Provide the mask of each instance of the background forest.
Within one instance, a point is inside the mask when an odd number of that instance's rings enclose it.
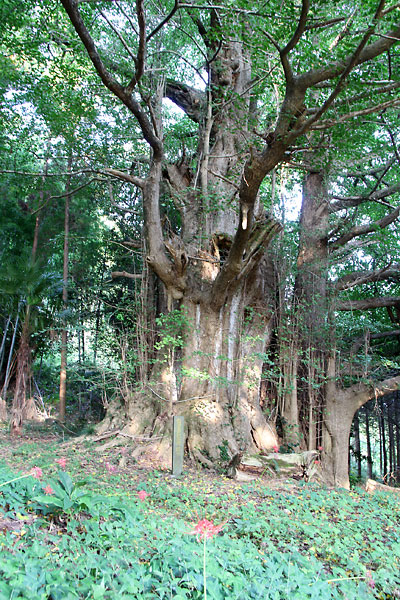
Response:
[[[141,453],[170,456],[171,416],[185,415],[187,455],[207,466],[250,452],[317,450],[325,481],[348,488],[350,461],[354,477],[380,477],[394,485],[400,478],[400,334],[399,245],[400,183],[399,74],[400,5],[394,1],[308,2],[242,0],[222,3],[71,0],[13,1],[1,2],[0,251],[0,372],[1,418],[9,419],[11,432],[19,435],[24,421],[38,415],[58,418],[67,425],[100,422],[96,432],[122,431],[136,442]]]

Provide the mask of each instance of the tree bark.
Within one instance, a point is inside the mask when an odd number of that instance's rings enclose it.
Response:
[[[338,389],[335,382],[335,362],[332,356],[328,369],[329,381],[327,386],[326,403],[324,418],[325,433],[324,438],[324,447],[329,450],[325,454],[325,464],[328,475],[334,485],[349,489],[348,464],[349,438],[352,421],[357,410],[372,398],[378,398],[390,392],[398,389],[400,384],[400,376],[387,379],[375,384],[367,385],[361,382],[346,389]]]
[[[389,445],[389,479],[388,483],[394,480],[395,473],[396,457],[396,452],[394,432],[394,400],[392,396],[386,404],[387,406],[388,435]]]
[[[394,404],[395,410],[395,421],[396,443],[396,478],[397,484],[400,480],[400,394],[398,390],[395,394],[395,400]]]
[[[63,289],[62,293],[63,307],[64,312],[67,311],[68,303],[68,286],[69,264],[69,231],[70,209],[70,198],[69,194],[70,180],[70,175],[66,183],[66,189],[64,219],[64,238],[63,261]],[[68,341],[67,322],[63,317],[61,336],[61,356],[60,375],[59,398],[59,418],[61,422],[65,422],[66,410],[67,369],[67,359]],[[72,158],[68,159],[68,173],[72,168]]]
[[[11,417],[11,433],[14,435],[21,435],[22,431],[22,425],[24,418],[24,413],[26,405],[26,400],[27,394],[30,390],[31,370],[31,361],[30,334],[30,314],[31,310],[29,305],[27,305],[25,311],[20,340],[19,341],[17,356],[16,377],[15,387]]]
[[[8,316],[4,326],[3,332],[2,341],[0,348],[0,376],[1,378],[5,352],[5,348],[8,331],[11,321],[11,314]]]
[[[353,423],[354,445],[354,454],[356,462],[357,470],[357,476],[360,481],[361,478],[362,466],[361,461],[361,457],[360,434],[360,430],[359,415],[358,410],[354,416]]]
[[[365,412],[365,428],[366,434],[367,456],[367,474],[369,479],[373,479],[373,462],[371,448],[370,424],[369,421],[369,412],[368,403],[366,403],[364,408]]]
[[[382,451],[381,474],[385,481],[388,474],[388,467],[387,452],[386,439],[385,420],[384,405],[382,401],[380,401],[379,405],[379,413],[378,420],[379,418],[380,440]]]
[[[285,428],[286,442],[293,446],[294,434],[297,438],[297,444],[304,449],[315,450],[319,435],[318,419],[323,403],[323,397],[326,360],[327,326],[326,320],[327,310],[327,265],[328,255],[327,238],[329,207],[325,173],[317,170],[306,174],[304,179],[300,220],[300,234],[293,304],[295,316],[290,317],[297,323],[289,334],[284,336],[289,339],[290,349],[283,346],[283,356],[285,387],[288,391],[285,395],[283,416],[287,424]]]

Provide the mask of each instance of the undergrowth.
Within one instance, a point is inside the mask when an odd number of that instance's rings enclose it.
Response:
[[[137,469],[125,469],[91,454],[87,447],[83,452],[71,446],[56,463],[58,446],[31,444],[15,448],[13,460],[25,462],[25,469],[17,474],[4,465],[0,470],[0,599],[53,600],[91,599],[199,599],[205,597],[205,582],[208,599],[267,600],[385,599],[400,598],[399,500],[389,494],[368,495],[360,490],[351,492],[330,490],[310,484],[284,486],[279,491],[266,487],[260,482],[236,486],[222,477],[206,480],[198,473],[189,471],[179,480],[171,478],[168,473],[154,470],[138,473]],[[204,536],[204,547],[198,534],[202,522],[210,523],[210,535]],[[43,475],[39,481],[30,475],[34,465],[42,467]]]

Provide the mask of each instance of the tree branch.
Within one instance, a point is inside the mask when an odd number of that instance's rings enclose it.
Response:
[[[136,57],[130,48],[121,34],[118,30],[108,18],[100,9],[98,12],[117,36],[121,42],[125,49],[133,60],[136,62]]]
[[[345,173],[345,177],[361,178],[372,177],[381,179],[382,172],[386,173],[394,163],[394,157],[392,157],[383,165],[377,166],[367,171],[349,171]],[[368,160],[371,155],[368,155]],[[342,167],[341,172],[342,174]]]
[[[197,123],[201,121],[205,108],[206,96],[205,92],[198,91],[194,88],[182,83],[172,80],[167,80],[166,84],[165,95],[188,115],[187,116]]]
[[[382,15],[385,15],[398,8],[400,8],[400,2],[398,2],[393,5],[389,7],[387,7],[384,11],[383,9]]]
[[[396,140],[392,130],[391,129],[387,124],[383,115],[382,113],[381,118],[386,127],[386,129],[388,133],[391,140],[395,155],[396,159],[400,167],[400,152],[396,142]]]
[[[135,62],[135,74],[126,88],[126,93],[131,94],[134,88],[141,78],[143,76],[146,51],[146,24],[143,4],[143,0],[136,0],[136,9],[137,17],[139,28],[139,40],[137,56]]]
[[[376,383],[372,381],[368,384],[361,382],[343,390],[337,390],[338,400],[345,405],[352,404],[359,408],[371,399],[379,397],[399,389],[400,383],[400,376],[395,376]]]
[[[221,307],[224,303],[228,290],[232,293],[232,287],[238,286],[243,276],[245,276],[258,264],[266,249],[270,241],[283,227],[271,217],[262,222],[257,222],[250,232],[250,224],[252,221],[252,207],[249,207],[249,214],[245,215],[248,220],[244,229],[243,224],[243,220],[241,219],[226,261],[220,271],[213,283],[211,291],[211,301],[215,309]],[[243,258],[245,249],[248,254]]]
[[[138,274],[134,274],[124,271],[115,271],[111,272],[111,279],[115,279],[119,277],[123,277],[131,279],[139,279],[143,278],[143,274],[142,273]]]
[[[368,108],[348,113],[337,119],[327,119],[309,128],[313,131],[318,130],[322,130],[330,128],[334,126],[345,122],[350,119],[374,113],[385,110],[390,107],[394,107],[400,105],[400,100],[394,99],[389,101],[368,107]]]
[[[154,35],[160,31],[163,26],[171,19],[180,7],[179,4],[179,0],[175,0],[175,2],[174,6],[168,15],[156,26],[154,30],[150,32],[151,33],[147,35],[146,39],[147,43]]]
[[[399,191],[400,191],[400,183],[392,185],[368,195],[362,196],[357,196],[341,197],[333,196],[337,202],[331,204],[331,210],[336,211],[352,207],[357,206],[367,201],[373,201],[378,202],[387,197]],[[385,205],[390,207],[393,210],[397,210],[387,202]]]
[[[51,200],[55,199],[59,199],[63,198],[67,196],[71,196],[89,185],[94,181],[100,181],[99,178],[93,177],[95,178],[92,178],[88,181],[74,189],[58,195],[49,196],[36,210],[32,211],[31,215],[34,215],[42,210]]]
[[[333,103],[332,108],[336,108],[344,105],[348,106],[365,98],[369,99],[372,95],[381,94],[395,90],[400,87],[400,82],[392,82],[388,84],[372,90],[370,89],[354,96],[349,97],[345,97]],[[309,108],[306,115],[315,113],[319,108]]]
[[[281,62],[285,77],[286,83],[289,85],[293,85],[294,78],[292,69],[288,58],[287,53],[284,54],[278,43],[270,33],[266,31],[262,31],[267,38],[277,50],[278,50]]]
[[[336,24],[337,23],[342,22],[346,20],[346,17],[336,17],[338,18],[333,18],[326,21],[316,22],[317,23],[312,23],[305,28],[306,31],[322,28],[329,27]]]
[[[142,189],[145,184],[145,180],[139,177],[131,175],[122,171],[109,168],[107,168],[102,171],[106,174],[126,182],[131,183]]]
[[[363,336],[355,339],[351,347],[351,353],[356,354],[362,345],[366,343],[366,341],[384,339],[390,337],[396,337],[400,336],[400,329],[384,332],[371,334],[370,332]]]
[[[314,86],[319,83],[327,81],[339,76],[346,70],[353,59],[354,53],[344,59],[336,62],[326,67],[318,69],[314,69],[302,75],[297,78],[298,85],[305,89]],[[400,40],[400,24],[396,27],[387,33],[387,37],[378,40],[368,45],[362,49],[358,56],[356,66],[371,60],[377,56],[387,51],[395,42]],[[372,31],[368,36],[372,35]]]
[[[360,300],[356,300],[338,301],[334,310],[343,311],[366,310],[385,307],[396,306],[400,306],[400,297],[393,296],[395,297],[377,297],[367,298]]]
[[[375,271],[356,271],[345,275],[337,280],[334,284],[335,289],[338,291],[343,291],[362,284],[374,282],[391,280],[396,281],[400,281],[400,265],[396,265],[392,267],[388,267]]]
[[[342,235],[331,244],[331,248],[334,249],[344,245],[352,239],[359,236],[378,231],[378,230],[386,228],[398,218],[400,213],[400,206],[381,219],[361,226],[356,226],[347,232]],[[400,183],[399,188],[400,190]]]
[[[293,135],[297,136],[307,132],[314,123],[319,120],[321,116],[325,113],[345,86],[346,82],[348,76],[355,66],[363,62],[362,54],[364,50],[370,49],[373,44],[366,46],[375,29],[380,18],[386,0],[380,0],[378,7],[376,11],[372,22],[357,47],[352,54],[346,61],[344,66],[341,70],[339,80],[330,95],[317,112],[306,120],[299,128],[293,131]],[[301,84],[307,82],[307,87],[311,87],[309,81],[312,72],[299,77],[296,81]],[[400,38],[400,26],[398,33]]]
[[[144,137],[151,147],[154,153],[155,159],[161,160],[162,156],[162,143],[155,133],[149,120],[138,102],[132,96],[107,70],[85,25],[78,9],[78,5],[76,0],[60,0],[85,48],[98,74],[105,86],[117,96],[136,118],[138,122]]]
[[[309,8],[309,4],[310,6],[309,0],[302,0],[302,8],[301,13],[296,30],[291,39],[288,43],[281,51],[281,57],[286,55],[292,50],[293,50],[300,40],[305,30]]]

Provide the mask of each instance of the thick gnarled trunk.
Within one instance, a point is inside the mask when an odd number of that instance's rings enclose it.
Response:
[[[164,316],[164,334],[160,332],[160,350],[149,381],[140,383],[125,406],[125,422],[120,421],[120,411],[113,415],[113,410],[102,424],[99,433],[117,427],[143,444],[143,451],[154,455],[166,465],[170,462],[172,416],[179,415],[185,416],[186,446],[190,456],[209,466],[220,458],[222,447],[232,456],[240,452],[269,450],[279,443],[273,425],[267,422],[260,405],[260,389],[264,354],[272,329],[272,313],[266,302],[268,295],[261,278],[258,285],[253,280],[249,293],[244,286],[236,290],[221,307],[215,309],[211,303],[184,298],[179,308]]]
[[[196,325],[189,338],[187,336],[182,364],[182,383],[178,413],[185,415],[188,430],[187,443],[190,454],[204,462],[206,458],[218,459],[220,454],[219,448],[223,443],[231,455],[245,451],[261,451],[271,449],[277,442],[276,435],[266,420],[260,406],[259,396],[264,350],[268,341],[270,316],[266,314],[252,314],[246,323],[244,295],[237,293],[219,311],[200,305],[192,305],[190,312]]]

